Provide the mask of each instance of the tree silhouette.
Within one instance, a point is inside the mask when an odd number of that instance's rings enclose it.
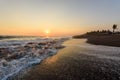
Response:
[[[112,28],[113,28],[113,33],[115,33],[115,29],[117,29],[117,25],[115,23]]]

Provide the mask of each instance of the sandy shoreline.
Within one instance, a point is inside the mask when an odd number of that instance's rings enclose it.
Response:
[[[116,47],[120,47],[120,41],[119,43],[120,39],[120,35],[114,35],[110,34],[112,35],[104,34],[99,34],[89,35],[85,34],[83,35],[73,36],[74,39],[87,39],[87,43],[98,45],[111,46]]]
[[[91,36],[87,37],[87,42],[92,44],[99,45],[111,46],[120,47],[120,41],[119,43],[120,39],[120,35],[101,35],[97,36]]]
[[[24,76],[20,77],[19,75],[13,79],[12,77],[10,80],[120,80],[120,60],[120,48],[118,47],[101,46],[88,44],[87,45],[86,40],[82,39],[81,40],[77,39],[71,39],[73,40],[69,40],[63,43],[66,47],[58,51],[57,54],[51,57],[49,57],[41,62],[41,64],[39,64],[30,69]]]

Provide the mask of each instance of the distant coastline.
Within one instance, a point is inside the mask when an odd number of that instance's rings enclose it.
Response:
[[[120,47],[120,32],[115,32],[113,29],[113,32],[109,30],[103,30],[101,31],[97,30],[99,31],[94,31],[88,32],[82,35],[77,35],[73,36],[73,38],[78,39],[86,38],[87,39],[87,43],[89,43],[97,45],[102,45],[111,46]]]
[[[92,44],[99,45],[113,46],[120,47],[120,35],[102,35],[100,36],[91,36],[87,38],[87,42]]]
[[[100,45],[113,46],[120,47],[120,35],[101,35],[97,36],[99,35],[96,35],[92,36],[87,36],[81,37],[83,36],[77,37],[72,37],[76,39],[81,39],[86,38],[87,39],[87,43],[95,44],[96,45]]]

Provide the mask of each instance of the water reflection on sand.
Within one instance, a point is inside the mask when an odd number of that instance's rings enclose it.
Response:
[[[120,48],[118,47],[114,47],[102,46],[87,44],[85,39],[72,39],[68,41],[66,41],[63,45],[67,46],[63,49],[59,50],[59,52],[55,55],[52,57],[50,57],[43,61],[41,64],[34,67],[29,71],[28,72],[24,77],[18,79],[23,80],[120,80],[120,62],[119,64],[120,58]]]

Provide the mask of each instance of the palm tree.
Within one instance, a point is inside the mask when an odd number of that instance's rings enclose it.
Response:
[[[113,28],[113,33],[115,33],[115,29],[117,29],[117,25],[115,23],[112,28]]]

